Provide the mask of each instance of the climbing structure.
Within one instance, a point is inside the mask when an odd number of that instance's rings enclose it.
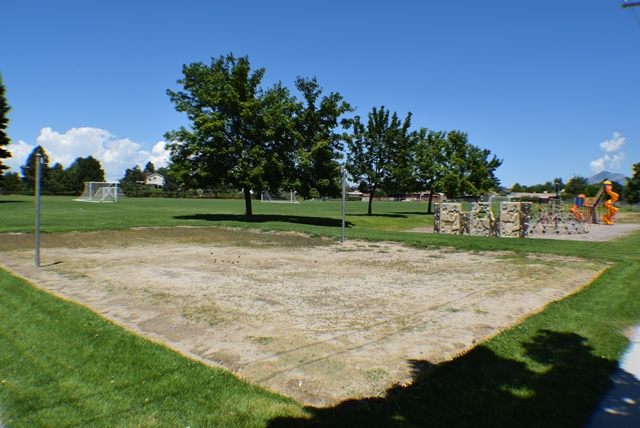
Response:
[[[496,232],[496,235],[502,237],[515,237],[522,238],[527,237],[530,223],[530,217],[531,203],[527,202],[502,202],[500,206],[498,225]]]
[[[526,237],[529,224],[530,203],[510,202],[501,202],[498,218],[494,216],[489,202],[471,203],[470,211],[463,212],[461,203],[435,203],[434,233],[454,234],[480,236]]]
[[[461,227],[461,203],[435,203],[434,228],[434,233],[451,234],[462,234]]]
[[[480,236],[491,236],[495,235],[496,222],[491,209],[491,203],[487,202],[481,202],[479,203],[472,203],[470,211],[467,213],[463,213],[463,218],[465,218],[464,224],[466,228],[461,229],[469,235]]]
[[[574,207],[569,207],[561,203],[552,202],[543,204],[533,204],[531,207],[528,234],[545,234],[549,233],[562,234],[582,234],[589,233],[588,224],[584,219],[585,217],[580,213],[575,211]]]

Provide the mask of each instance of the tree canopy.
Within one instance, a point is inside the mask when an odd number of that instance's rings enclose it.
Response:
[[[582,176],[576,175],[569,179],[564,188],[564,190],[567,195],[577,196],[581,194],[585,194],[586,196],[588,186],[589,186],[586,178]]]
[[[624,188],[622,195],[624,199],[630,204],[635,204],[640,203],[640,162],[632,165],[632,168],[634,172],[631,178],[627,182]]]
[[[385,186],[387,190],[399,187],[398,175],[394,175],[405,163],[404,156],[408,156],[407,148],[409,144],[409,128],[411,124],[411,113],[408,114],[402,123],[396,113],[391,114],[383,105],[379,110],[375,106],[368,115],[367,125],[362,123],[360,116],[355,116],[353,120],[349,126],[353,127],[351,134],[344,134],[348,150],[346,168],[353,181],[359,184],[361,190],[369,193],[368,215],[372,215],[373,194],[379,189]]]
[[[469,143],[467,134],[459,131],[452,131],[447,134],[447,140],[444,151],[444,167],[447,174],[442,178],[440,186],[449,199],[467,195],[480,195],[498,187],[500,183],[495,174],[495,170],[502,164],[502,160],[498,159],[493,155],[490,159],[491,151],[487,149],[482,149]]]
[[[146,177],[144,173],[137,164],[134,168],[127,168],[124,176],[120,181],[120,185],[123,191],[127,196],[132,195],[139,196],[139,193],[142,187],[145,185]]]
[[[69,183],[68,187],[70,191],[76,194],[80,194],[84,191],[84,182],[105,182],[105,173],[99,161],[91,156],[87,156],[86,158],[77,157],[67,170],[67,179]]]
[[[186,113],[191,125],[167,133],[172,163],[167,172],[175,179],[176,189],[194,186],[205,189],[235,188],[244,192],[246,216],[252,215],[252,193],[264,190],[294,190],[305,199],[323,196],[337,197],[340,192],[341,160],[346,156],[345,168],[361,190],[373,195],[381,191],[398,196],[410,191],[420,190],[443,191],[450,197],[481,194],[500,185],[494,171],[503,163],[488,151],[470,144],[464,132],[435,132],[422,128],[418,131],[411,131],[411,112],[403,120],[383,107],[371,109],[365,124],[359,116],[347,120],[343,115],[355,111],[338,92],[324,96],[316,79],[296,78],[295,86],[301,97],[299,101],[280,82],[265,90],[261,85],[266,69],[252,70],[247,56],[238,58],[228,55],[211,59],[209,66],[201,62],[183,66],[183,78],[177,81],[182,87],[181,91],[166,91],[177,111]],[[372,214],[372,198],[367,213]],[[339,126],[348,132],[338,133]]]
[[[166,133],[164,137],[173,142],[170,146],[173,162],[187,164],[201,185],[215,186],[225,182],[244,191],[246,215],[252,216],[251,191],[277,187],[294,171],[293,154],[295,146],[291,118],[295,113],[297,106],[286,88],[279,83],[264,91],[260,86],[265,71],[264,67],[252,72],[248,57],[235,58],[232,54],[212,59],[211,64],[195,63],[183,67],[183,78],[177,81],[184,87],[184,91],[176,92],[170,90],[166,91],[178,111],[186,113],[191,123],[191,130],[184,128]]]
[[[345,129],[348,125],[347,119],[339,120],[343,114],[354,111],[350,105],[344,101],[340,93],[331,93],[321,99],[322,89],[318,84],[316,79],[306,79],[298,77],[295,82],[296,87],[302,96],[303,100],[299,105],[295,120],[296,142],[296,172],[291,186],[305,199],[323,196],[335,197],[339,195],[341,186],[340,173],[341,167],[339,161],[343,156],[341,152],[343,148],[341,134],[334,130],[341,124]]]
[[[39,154],[43,155],[43,158],[41,166],[41,191],[44,193],[49,192],[50,187],[50,178],[49,157],[48,155],[42,146],[38,145],[32,151],[29,155],[25,164],[26,165],[21,166],[23,187],[27,191],[35,190],[36,160],[36,155]]]
[[[84,158],[78,157],[66,170],[62,164],[57,163],[49,168],[49,157],[45,150],[41,146],[37,146],[30,154],[25,164],[21,167],[22,173],[22,186],[24,190],[29,191],[33,190],[35,186],[35,166],[36,154],[43,154],[43,162],[41,165],[41,192],[57,195],[80,195],[84,189],[84,182],[90,181],[99,182],[105,181],[105,174],[99,161],[91,156]]]
[[[465,196],[478,196],[498,188],[500,183],[495,174],[496,169],[502,164],[502,160],[491,154],[490,150],[480,148],[469,143],[467,134],[459,131],[433,131],[422,128],[412,133],[412,142],[413,151],[411,157],[417,190],[430,190],[428,212],[431,212],[433,196],[435,192],[444,192],[448,198],[455,198]]]
[[[445,154],[445,148],[447,144],[446,133],[442,131],[437,132],[421,128],[419,131],[415,132],[413,136],[415,143],[415,170],[417,185],[420,190],[430,190],[427,213],[432,213],[432,208],[433,194],[442,190],[442,180],[447,173]]]
[[[5,97],[5,88],[2,81],[2,77],[0,74],[0,185],[2,182],[4,171],[9,168],[3,164],[3,159],[10,158],[11,154],[9,151],[3,148],[4,147],[9,145],[11,141],[6,132],[8,127],[9,119],[7,116],[11,108],[8,104]]]

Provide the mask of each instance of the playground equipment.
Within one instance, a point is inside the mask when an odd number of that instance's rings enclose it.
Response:
[[[461,203],[435,203],[434,233],[481,236],[526,237],[529,223],[529,213],[531,204],[526,202],[501,202],[498,218],[495,218],[491,209],[491,203],[487,202],[471,203],[470,211],[463,212]]]
[[[569,209],[577,219],[585,223],[600,224],[600,216],[605,224],[610,225],[614,224],[612,217],[617,213],[618,209],[613,204],[618,200],[619,195],[612,191],[612,183],[606,180],[595,197],[589,198],[582,194],[578,195],[576,199],[576,204]],[[606,193],[611,197],[603,203],[602,199]],[[603,215],[605,210],[608,211]]]
[[[569,207],[557,201],[550,201],[549,203],[533,205],[531,209],[529,234],[541,233],[545,234],[550,232],[554,233],[579,234],[589,233],[588,223],[583,219],[585,218],[578,210],[578,206]]]
[[[612,191],[612,183],[609,181],[605,181],[603,184],[603,189],[611,198],[604,203],[605,208],[609,212],[603,216],[603,219],[606,225],[611,225],[615,224],[612,218],[618,211],[618,208],[614,207],[614,203],[618,200],[619,196],[618,194]]]

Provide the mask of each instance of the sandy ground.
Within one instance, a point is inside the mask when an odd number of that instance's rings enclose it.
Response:
[[[151,230],[132,232],[71,234],[84,244],[73,248],[63,246],[42,249],[42,268],[33,268],[33,251],[19,248],[0,252],[0,265],[50,292],[82,304],[126,328],[204,362],[230,370],[238,376],[311,405],[329,406],[345,399],[382,395],[391,386],[410,383],[417,373],[460,354],[553,301],[575,292],[593,280],[606,266],[573,258],[549,256],[527,257],[504,253],[476,253],[448,250],[419,250],[392,243],[353,242],[312,245],[309,237],[295,237],[297,244],[273,242],[259,232],[236,232],[245,236],[252,233],[255,238],[238,245],[207,236],[215,228],[197,231],[198,239],[175,240],[163,232]],[[136,232],[136,239],[125,238]]]

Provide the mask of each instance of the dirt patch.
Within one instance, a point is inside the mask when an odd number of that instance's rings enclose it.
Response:
[[[81,303],[130,330],[212,365],[221,366],[248,380],[312,405],[332,405],[344,399],[381,395],[392,385],[410,383],[419,370],[452,358],[545,306],[548,302],[576,292],[600,273],[604,265],[572,258],[516,255],[509,253],[475,253],[447,250],[419,250],[392,243],[349,242],[345,245],[293,235],[284,237],[253,232],[234,232],[217,240],[206,229],[195,230],[195,239],[178,239],[185,231],[155,230],[59,235],[57,240],[74,239],[77,245],[52,243],[42,253],[42,269],[33,268],[33,252],[21,248],[3,252],[0,264],[50,292]]]

